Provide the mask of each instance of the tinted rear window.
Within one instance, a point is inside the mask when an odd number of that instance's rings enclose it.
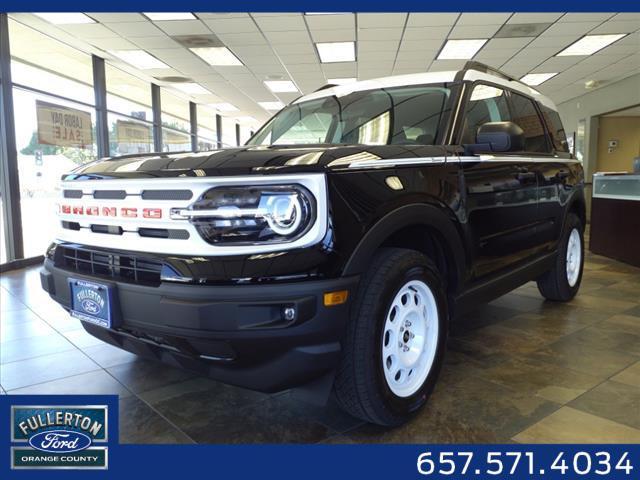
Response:
[[[550,146],[548,143],[544,128],[537,111],[532,100],[516,93],[512,92],[511,97],[513,122],[520,126],[524,132],[525,141],[524,146],[524,150],[528,152],[535,152],[546,153],[550,152]]]
[[[541,104],[541,110],[548,129],[551,135],[554,147],[557,151],[564,152],[569,152],[568,144],[565,131],[562,124],[559,114],[555,111]]]

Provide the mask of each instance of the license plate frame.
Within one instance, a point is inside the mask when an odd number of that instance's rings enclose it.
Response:
[[[68,278],[70,293],[71,305],[70,312],[71,316],[80,320],[94,324],[107,329],[114,328],[117,324],[116,286],[112,284],[102,283],[89,280],[74,278]]]

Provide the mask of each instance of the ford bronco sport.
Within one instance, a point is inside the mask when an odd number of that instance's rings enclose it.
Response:
[[[426,403],[442,364],[449,322],[474,307],[535,279],[541,294],[551,301],[568,301],[577,293],[582,275],[585,214],[582,166],[569,153],[564,131],[554,105],[539,92],[489,67],[470,61],[462,71],[414,74],[326,87],[298,99],[276,114],[242,147],[199,153],[137,155],[97,160],[63,177],[59,209],[60,233],[47,252],[41,276],[43,288],[94,336],[126,350],[208,375],[223,382],[268,392],[291,388],[326,399],[331,390],[342,407],[355,416],[381,425],[399,425]]]

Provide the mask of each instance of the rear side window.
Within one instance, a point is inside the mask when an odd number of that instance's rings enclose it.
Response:
[[[551,134],[552,139],[555,150],[561,152],[569,152],[568,144],[565,131],[561,122],[559,114],[555,111],[543,105],[540,105],[541,110],[548,130]]]
[[[524,151],[531,152],[550,153],[550,146],[547,141],[544,128],[533,102],[533,101],[512,91],[511,96],[513,122],[522,128],[525,137],[524,146]]]
[[[485,123],[492,122],[508,121],[511,120],[509,113],[506,97],[504,90],[487,85],[476,85],[471,93],[466,109],[461,144],[475,144],[477,131],[479,127]]]

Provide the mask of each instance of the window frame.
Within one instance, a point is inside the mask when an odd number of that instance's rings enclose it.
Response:
[[[520,156],[547,157],[559,157],[562,152],[557,152],[554,146],[547,126],[542,115],[538,100],[533,97],[522,92],[516,91],[509,87],[498,83],[482,79],[482,80],[469,81],[465,82],[467,87],[463,93],[461,113],[458,118],[453,137],[456,139],[455,146],[462,146],[463,128],[469,102],[474,88],[478,85],[485,85],[503,90],[505,93],[510,116],[513,123],[513,109],[511,97],[514,93],[526,98],[532,102],[539,120],[543,128],[546,143],[549,147],[549,152],[539,152],[522,150],[510,152],[493,152],[505,156],[516,157]]]

